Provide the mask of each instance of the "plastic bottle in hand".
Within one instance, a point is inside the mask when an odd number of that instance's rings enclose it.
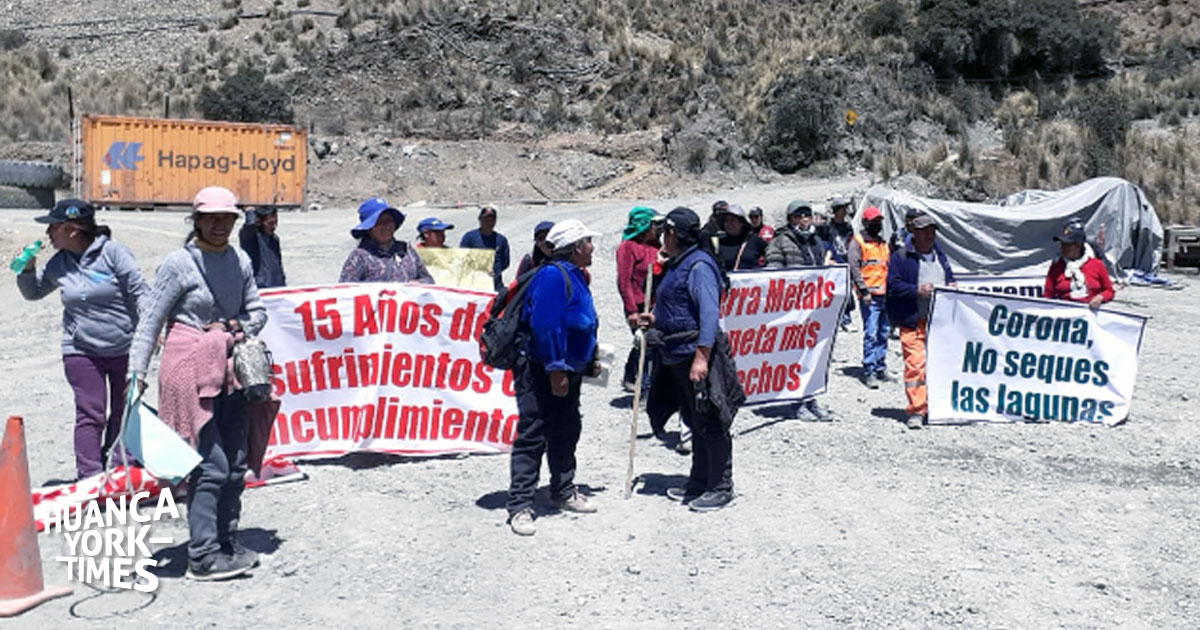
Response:
[[[27,263],[37,255],[41,251],[43,244],[40,239],[28,245],[14,258],[10,265],[10,270],[18,274],[24,271]]]

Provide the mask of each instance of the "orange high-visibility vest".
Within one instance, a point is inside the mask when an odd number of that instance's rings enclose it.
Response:
[[[861,271],[865,284],[871,289],[871,293],[876,295],[884,293],[888,271],[888,264],[890,253],[890,248],[886,242],[867,241],[858,233],[854,237],[861,250]]]

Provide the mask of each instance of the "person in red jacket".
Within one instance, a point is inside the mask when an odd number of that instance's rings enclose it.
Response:
[[[1043,296],[1050,299],[1068,300],[1088,304],[1094,311],[1104,303],[1112,300],[1114,296],[1113,286],[1107,272],[1104,262],[1095,256],[1091,248],[1086,242],[1086,236],[1083,227],[1077,222],[1072,221],[1065,226],[1061,235],[1053,239],[1059,243],[1060,255],[1050,266],[1046,279]]]
[[[644,295],[646,276],[653,273],[659,247],[658,239],[652,224],[658,213],[649,207],[635,207],[629,212],[627,226],[623,229],[622,240],[616,251],[618,291],[622,299],[625,317],[642,312],[649,297]],[[626,361],[622,385],[626,392],[633,392],[636,387],[639,347],[635,344]]]

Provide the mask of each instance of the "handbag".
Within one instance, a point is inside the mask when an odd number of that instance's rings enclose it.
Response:
[[[252,336],[244,336],[233,346],[232,353],[234,372],[247,400],[254,402],[267,400],[270,396],[272,390],[271,377],[272,356],[266,344],[262,339]]]
[[[267,400],[272,392],[271,376],[272,356],[265,342],[253,335],[243,334],[235,343],[231,351],[234,373],[247,400],[254,402]],[[194,253],[192,259],[200,275],[204,280],[216,305],[218,298],[197,257]]]

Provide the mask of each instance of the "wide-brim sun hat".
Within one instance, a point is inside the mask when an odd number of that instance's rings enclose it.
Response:
[[[550,231],[546,239],[554,249],[559,249],[575,243],[586,238],[599,237],[600,233],[586,227],[581,221],[574,219],[557,222]]]
[[[659,216],[657,211],[651,208],[642,206],[638,206],[631,209],[627,217],[627,223],[622,232],[622,240],[629,240],[636,237],[640,234],[651,228],[654,220]]]
[[[241,212],[237,206],[237,199],[233,192],[224,187],[212,186],[203,189],[198,192],[193,201],[193,211],[202,214],[218,214],[222,213],[240,216]]]
[[[386,212],[390,213],[398,229],[404,223],[405,215],[395,208],[389,205],[385,199],[380,197],[368,199],[360,204],[358,211],[360,223],[351,230],[351,235],[355,238],[362,238],[370,229],[374,227],[380,215]]]

